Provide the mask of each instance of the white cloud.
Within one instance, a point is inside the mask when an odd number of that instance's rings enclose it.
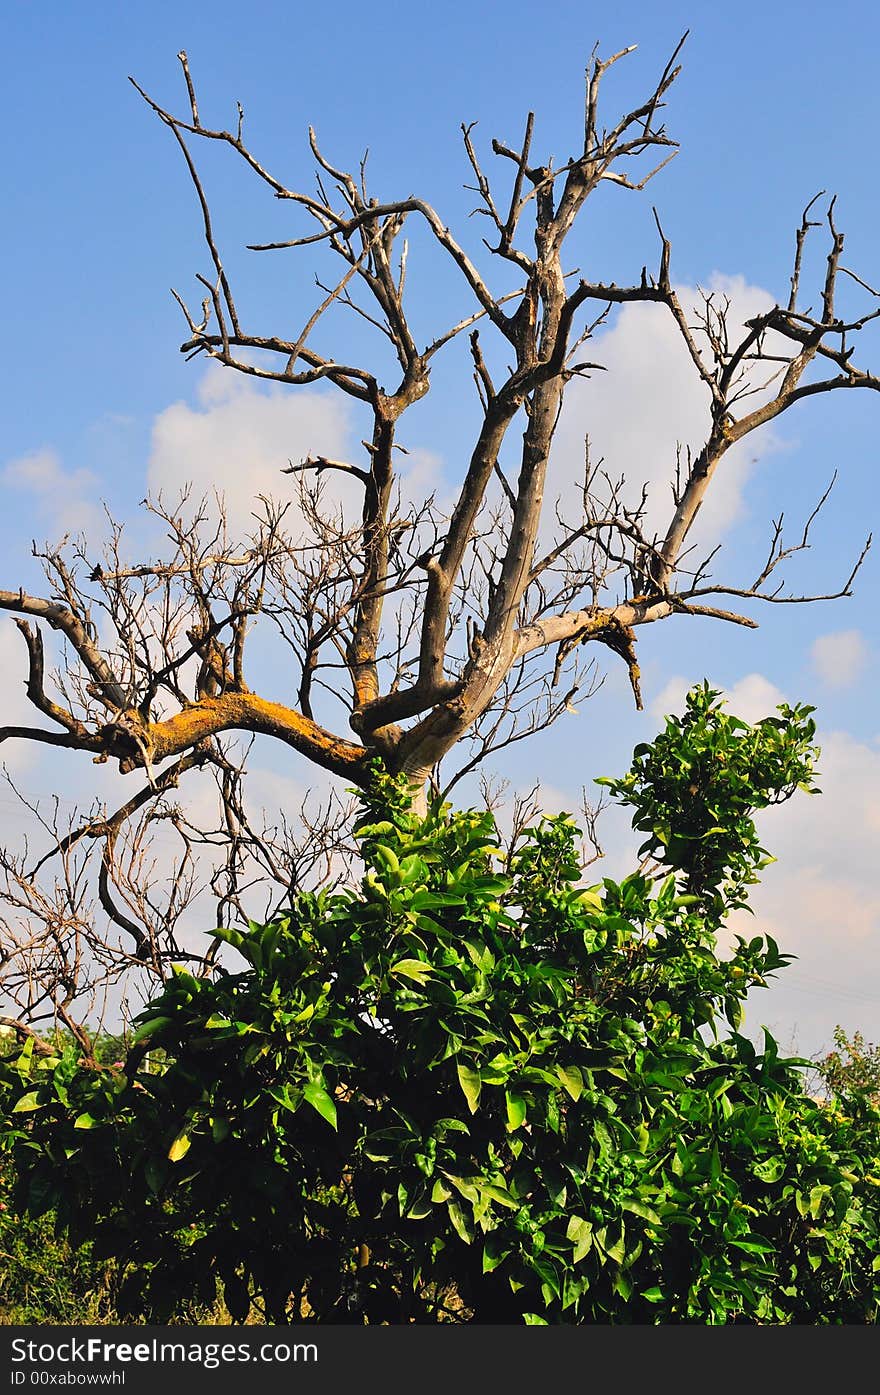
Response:
[[[53,542],[68,534],[91,533],[101,525],[102,513],[96,492],[98,485],[96,474],[87,469],[65,470],[56,451],[49,448],[42,448],[21,456],[7,464],[2,473],[3,484],[29,499],[30,518],[22,519],[22,530],[42,528],[48,531]]]
[[[784,951],[798,956],[790,968],[781,972],[769,993],[757,994],[748,1020],[755,1024],[766,1020],[777,1037],[789,1027],[795,1030],[800,1049],[811,1055],[831,1045],[833,1029],[838,1022],[850,1032],[860,1028],[871,1040],[877,1037],[877,1016],[880,1005],[880,887],[876,874],[878,841],[880,837],[880,753],[845,732],[820,733],[819,785],[823,794],[812,798],[798,794],[780,809],[767,811],[760,821],[761,836],[778,861],[766,870],[752,900],[757,915],[748,926],[739,925],[740,933],[770,932]]]
[[[776,707],[786,701],[785,695],[771,682],[759,673],[752,673],[739,680],[728,690],[721,693],[728,713],[750,723],[755,723],[765,717],[774,715]],[[650,705],[649,712],[654,720],[661,721],[669,714],[679,714],[684,711],[685,697],[693,683],[680,675],[674,675],[667,682]]]
[[[440,512],[451,511],[454,495],[449,488],[456,482],[443,479],[443,458],[435,452],[423,447],[414,447],[395,460],[402,506],[405,510],[407,506],[416,509],[433,494]]]
[[[291,461],[297,463],[309,454],[345,459],[351,446],[350,411],[340,395],[311,388],[285,392],[280,386],[261,386],[233,372],[211,368],[200,383],[196,408],[179,401],[160,413],[154,423],[148,473],[149,489],[173,504],[183,488],[190,485],[193,504],[218,493],[225,497],[233,532],[246,528],[259,494],[280,500],[293,496],[292,480],[281,473]],[[357,499],[356,482],[340,473],[327,476],[327,497],[339,501]]]
[[[709,393],[698,374],[669,311],[659,304],[625,304],[611,327],[585,348],[584,356],[603,364],[607,370],[570,384],[559,427],[547,495],[568,498],[581,484],[585,436],[589,437],[592,464],[604,458],[604,468],[613,479],[626,475],[626,501],[636,503],[642,483],[648,485],[647,528],[662,535],[672,518],[671,485],[675,478],[677,443],[681,445],[683,466],[688,446],[695,451],[705,442],[710,420]],[[780,437],[766,426],[756,436],[732,448],[722,460],[688,540],[702,548],[713,543],[744,514],[743,490],[758,458],[783,447]],[[774,304],[771,295],[740,277],[714,274],[707,289],[730,300],[729,322],[732,336],[745,321]],[[700,292],[694,287],[677,287],[679,298],[692,324],[691,308],[699,302]],[[755,406],[761,399],[757,393],[744,406]]]
[[[662,722],[667,715],[680,714],[684,709],[686,695],[691,685],[687,679],[679,675],[675,675],[669,679],[650,704],[648,710],[653,721]]]
[[[152,495],[162,494],[166,504],[174,504],[187,485],[192,508],[206,500],[211,515],[216,494],[225,498],[231,537],[246,535],[260,495],[276,500],[296,499],[296,482],[282,473],[289,463],[320,455],[364,468],[368,462],[357,436],[351,405],[338,393],[325,388],[286,390],[281,386],[259,383],[212,364],[199,384],[196,407],[179,401],[161,412],[154,421],[147,484]],[[395,454],[401,513],[420,506],[430,495],[443,493],[442,462],[437,454],[420,446]],[[326,471],[320,480],[325,507],[330,511],[341,507],[348,524],[354,526],[360,519],[363,489],[353,477],[337,471]],[[289,513],[288,524],[292,533],[296,533],[295,513]]]
[[[743,677],[728,690],[724,694],[729,712],[747,722],[756,723],[765,717],[775,715],[775,709],[787,700],[779,688],[759,673],[753,673]]]
[[[863,635],[856,629],[831,633],[818,637],[811,648],[811,657],[814,668],[821,680],[830,687],[843,688],[853,684],[861,674],[867,655],[867,649]]]

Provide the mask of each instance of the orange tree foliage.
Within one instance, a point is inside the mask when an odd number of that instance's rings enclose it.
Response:
[[[125,1070],[82,1070],[74,1050],[4,1063],[20,1208],[33,1214],[54,1207],[60,1228],[118,1260],[128,1272],[122,1307],[160,1322],[184,1296],[213,1300],[218,1280],[236,1321],[257,1305],[272,1322],[785,1323],[876,1322],[879,1292],[877,1110],[842,1096],[824,1106],[807,1094],[800,1062],[782,1059],[768,1034],[759,1050],[739,1029],[745,995],[787,962],[770,937],[738,938],[729,958],[719,953],[717,934],[767,859],[751,816],[814,782],[811,708],[786,708],[752,727],[723,712],[716,692],[701,686],[652,744],[638,747],[628,776],[603,782],[630,807],[655,869],[585,887],[574,822],[563,815],[532,827],[504,860],[490,814],[435,809],[425,822],[414,817],[402,784],[377,768],[358,829],[366,869],[360,886],[301,896],[273,923],[216,931],[236,956],[212,981],[179,970],[144,1011]]]

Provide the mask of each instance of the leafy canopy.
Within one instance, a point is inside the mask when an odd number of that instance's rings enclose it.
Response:
[[[505,859],[490,814],[435,808],[425,822],[414,818],[401,784],[376,767],[358,830],[366,870],[359,887],[296,897],[287,914],[269,924],[214,931],[236,956],[210,982],[179,969],[142,1014],[126,1070],[82,1071],[72,1048],[38,1061],[26,1050],[3,1070],[15,1126],[8,1138],[19,1171],[18,1204],[32,1214],[54,1207],[60,1228],[129,1266],[122,1304],[162,1322],[183,1297],[212,1301],[218,1284],[237,1321],[257,1302],[270,1320],[385,1323],[451,1321],[551,1323],[875,1322],[880,1294],[878,1111],[809,1098],[799,1062],[781,1059],[768,1033],[760,1050],[739,1031],[745,996],[788,962],[770,936],[739,937],[726,959],[716,936],[767,860],[753,813],[815,784],[812,708],[788,707],[752,727],[723,712],[718,693],[703,684],[651,745],[638,746],[628,775],[603,782],[630,808],[655,869],[585,887],[574,820],[562,814],[531,827]]]

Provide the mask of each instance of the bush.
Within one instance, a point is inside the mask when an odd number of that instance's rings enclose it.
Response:
[[[880,1106],[880,1047],[866,1041],[862,1033],[856,1030],[851,1039],[839,1025],[834,1030],[834,1049],[826,1054],[818,1063],[818,1074],[826,1089],[833,1095],[847,1100],[850,1106],[857,1106],[860,1101],[870,1106]]]
[[[13,1167],[8,1148],[16,1134],[0,1138],[0,1325],[103,1325],[121,1322],[115,1306],[122,1270],[114,1258],[96,1258],[90,1242],[74,1245],[59,1226],[55,1212],[34,1205],[32,1215],[16,1211]],[[228,1323],[231,1317],[220,1301],[210,1308],[197,1307],[185,1300],[176,1309],[172,1321],[202,1324]],[[92,1040],[92,1055],[97,1062],[120,1065],[126,1049],[122,1038],[99,1032]],[[62,1055],[69,1046],[73,1060],[77,1059],[75,1044],[69,1033],[59,1032],[42,1044]],[[12,1032],[0,1033],[7,1047],[15,1044]]]
[[[360,888],[298,896],[287,914],[270,924],[215,931],[241,961],[209,982],[179,970],[143,1014],[126,1070],[82,1071],[73,1048],[38,1061],[25,1050],[4,1076],[12,1100],[18,1205],[33,1215],[50,1206],[74,1243],[88,1237],[126,1271],[120,1309],[162,1322],[184,1296],[209,1302],[219,1279],[230,1314],[241,1322],[256,1303],[270,1321],[567,1323],[874,1322],[879,1299],[877,1113],[865,1105],[855,1123],[844,1099],[826,1106],[808,1097],[800,1062],[781,1059],[768,1034],[760,1051],[739,1030],[745,995],[788,962],[769,936],[739,937],[729,959],[720,957],[716,934],[766,861],[751,814],[813,784],[812,708],[785,708],[752,728],[727,714],[705,684],[653,744],[638,747],[628,776],[603,782],[632,809],[655,869],[583,887],[576,826],[565,814],[539,823],[502,859],[490,815],[439,808],[419,824],[399,783],[378,771],[358,829],[366,870]],[[145,1070],[145,1052],[164,1052],[162,1069]]]

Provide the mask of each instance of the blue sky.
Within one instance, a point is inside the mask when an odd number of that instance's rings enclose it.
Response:
[[[605,54],[634,42],[640,46],[606,81],[606,112],[615,116],[649,89],[685,28],[691,31],[665,120],[682,150],[644,196],[603,197],[585,219],[577,254],[596,279],[633,279],[657,258],[650,203],[655,202],[673,246],[673,277],[685,288],[722,278],[749,293],[786,296],[795,227],[806,202],[820,189],[836,193],[848,264],[877,285],[876,77],[880,16],[874,6],[847,0],[828,12],[796,5],[623,4],[615,9],[560,2],[548,12],[523,3],[388,4],[372,12],[356,5],[166,3],[145,5],[11,3],[5,8],[3,157],[7,210],[0,233],[5,334],[2,340],[4,509],[0,510],[1,586],[32,583],[29,542],[96,518],[100,499],[128,518],[150,485],[184,479],[193,464],[175,444],[234,416],[258,441],[265,470],[286,464],[285,429],[297,436],[296,404],[281,408],[256,390],[210,398],[202,367],[185,364],[176,350],[184,328],[168,287],[190,292],[205,261],[191,189],[171,140],[126,80],[130,73],[163,103],[182,106],[177,50],[187,49],[206,122],[230,125],[240,99],[251,145],[291,182],[311,180],[305,129],[311,121],[328,156],[352,165],[369,146],[371,184],[389,198],[419,192],[479,246],[458,124],[477,120],[476,137],[516,140],[529,107],[537,111],[536,148],[562,157],[573,150],[582,116],[582,72],[595,41]],[[646,713],[632,713],[624,673],[613,671],[602,693],[556,729],[497,765],[517,786],[541,770],[550,804],[572,806],[591,776],[623,769],[633,742],[650,736],[690,682],[707,676],[755,717],[781,699],[816,703],[823,751],[823,799],[773,812],[764,836],[781,861],[769,872],[758,919],[800,960],[754,1007],[750,1022],[768,1021],[784,1044],[813,1053],[829,1043],[835,1021],[880,1038],[880,898],[873,884],[880,823],[880,730],[876,707],[878,570],[874,552],[851,600],[761,611],[759,633],[681,622],[655,626],[641,638]],[[879,526],[877,476],[880,397],[848,393],[806,404],[763,443],[719,520],[731,574],[761,550],[772,515],[802,521],[835,468],[840,476],[809,555],[798,560],[792,583],[834,590],[868,530]],[[244,242],[286,234],[286,216],[226,159],[205,163],[227,259],[261,324],[296,313],[311,290],[292,262],[243,253]],[[451,484],[470,420],[470,382],[449,372],[413,418],[411,441]],[[643,358],[653,342],[633,321],[605,346],[620,367],[604,406],[588,396],[578,418],[603,424],[603,448],[622,469],[634,468],[622,417],[639,419],[638,394],[627,395],[627,351]],[[444,317],[451,285],[433,264],[411,270],[414,315],[427,326]],[[27,787],[79,797],[92,769],[41,760],[27,768]],[[656,421],[674,443],[677,426],[672,378]],[[618,869],[632,842],[612,819]],[[15,664],[15,633],[1,644],[4,665]],[[862,356],[879,368],[880,338]]]

